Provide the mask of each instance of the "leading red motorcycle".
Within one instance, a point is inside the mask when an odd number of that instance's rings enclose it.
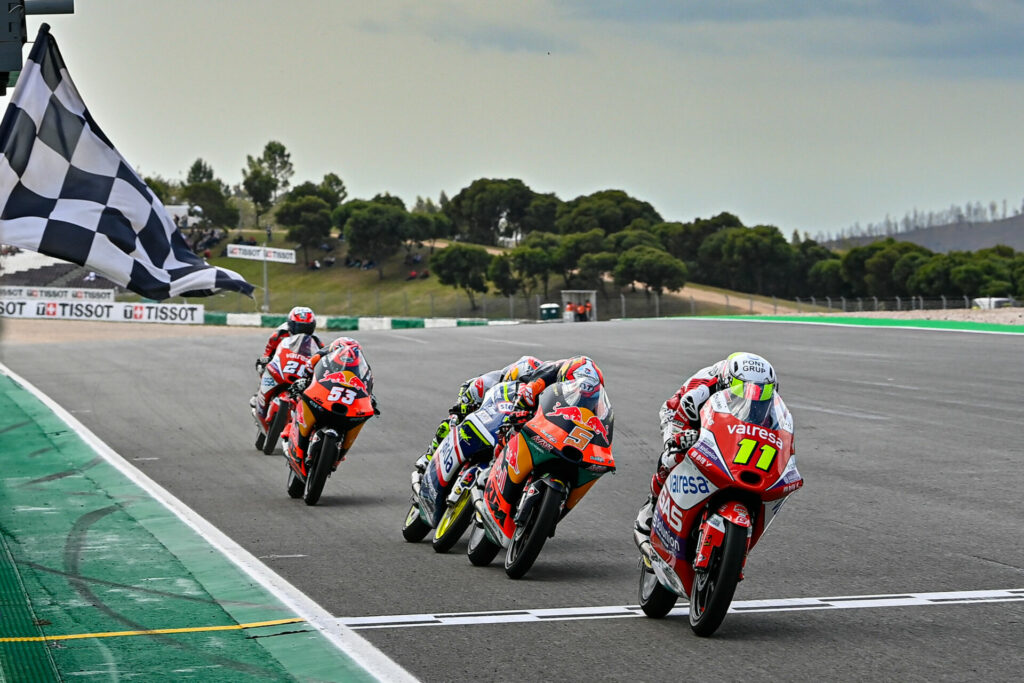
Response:
[[[635,530],[635,541],[641,552],[639,598],[642,609],[651,618],[662,618],[672,609],[678,596],[689,596],[689,623],[698,636],[710,636],[720,625],[726,615],[748,555],[788,498],[804,484],[793,451],[793,420],[780,395],[763,395],[762,386],[738,382],[734,387],[713,394],[700,411],[701,425],[700,438],[671,472],[657,500],[649,537]]]
[[[289,419],[295,400],[287,390],[298,379],[306,375],[310,360],[319,347],[311,335],[297,333],[282,340],[271,359],[262,371],[260,392],[266,407],[261,412],[259,404],[251,410],[258,429],[254,448],[268,455],[273,453],[281,433]]]

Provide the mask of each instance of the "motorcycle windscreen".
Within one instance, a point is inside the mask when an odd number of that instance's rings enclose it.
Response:
[[[523,432],[536,441],[545,450],[558,452],[568,459],[608,470],[614,469],[615,465],[611,447],[614,422],[614,417],[609,398],[603,387],[599,387],[595,390],[585,382],[572,381],[553,384],[544,390],[539,398],[536,415],[524,425]],[[564,455],[571,450],[581,454],[575,458]]]

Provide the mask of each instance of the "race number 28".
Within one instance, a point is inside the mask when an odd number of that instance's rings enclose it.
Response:
[[[755,450],[759,444],[758,440],[746,438],[740,441],[740,447],[733,461],[735,464],[744,465],[748,464]],[[766,471],[770,468],[773,461],[777,453],[777,449],[766,444],[760,444],[759,454],[755,466],[757,468]]]

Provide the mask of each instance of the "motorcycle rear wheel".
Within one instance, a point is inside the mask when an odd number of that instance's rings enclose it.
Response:
[[[561,493],[546,486],[542,499],[536,503],[522,526],[517,528],[510,542],[505,560],[505,570],[509,578],[516,579],[523,577],[532,566],[557,522],[561,506]]]
[[[432,548],[439,553],[447,553],[463,535],[471,523],[474,510],[471,497],[471,489],[467,486],[454,504],[447,507],[440,520],[434,534],[432,541]]]
[[[471,563],[475,566],[486,566],[490,564],[496,556],[501,548],[501,545],[495,543],[488,538],[481,524],[479,523],[474,524],[471,532],[467,551],[467,555]]]
[[[278,439],[286,424],[288,419],[288,411],[282,408],[280,408],[275,416],[273,423],[269,427],[262,449],[263,453],[267,455],[272,455],[278,442]]]
[[[421,541],[432,528],[421,518],[419,506],[413,503],[406,517],[402,530],[402,535],[407,542],[414,543]]]
[[[658,619],[665,617],[673,608],[679,596],[662,585],[654,572],[646,568],[641,561],[638,596],[640,605],[645,615],[651,618]]]
[[[310,506],[314,505],[319,501],[325,484],[337,455],[338,443],[334,437],[324,434],[321,439],[317,451],[313,455],[311,464],[307,469],[307,475],[303,497],[304,502]]]
[[[287,490],[289,496],[294,499],[302,498],[305,488],[305,483],[292,469],[290,465],[286,465],[288,469]]]
[[[747,529],[725,521],[725,535],[722,545],[714,551],[707,570],[697,570],[690,594],[689,621],[691,628],[696,635],[703,637],[711,636],[721,624],[726,615],[734,594],[746,551]]]

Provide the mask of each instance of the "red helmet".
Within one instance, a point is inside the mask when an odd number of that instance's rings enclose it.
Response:
[[[307,307],[293,307],[289,313],[287,323],[288,329],[291,334],[311,334],[315,331],[316,323],[315,315],[311,309]]]
[[[581,380],[595,390],[600,386],[604,385],[603,373],[592,359],[586,356],[579,356],[564,360],[558,371],[557,380],[561,382],[566,381]]]
[[[332,352],[343,346],[352,346],[361,349],[361,346],[359,342],[351,337],[344,336],[338,338],[331,342],[328,348],[328,352]]]
[[[507,366],[503,371],[501,381],[515,381],[533,370],[537,369],[541,365],[541,361],[534,356],[524,355],[515,362]]]

